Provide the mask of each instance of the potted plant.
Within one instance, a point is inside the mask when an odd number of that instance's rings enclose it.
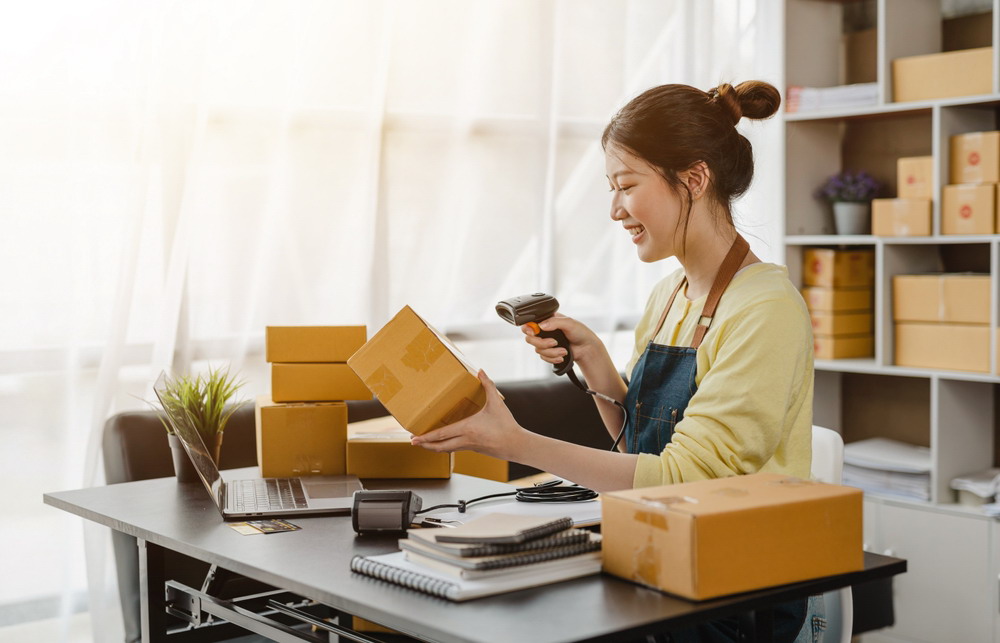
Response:
[[[818,191],[818,196],[830,202],[833,207],[835,227],[837,234],[850,234],[857,235],[870,233],[870,218],[871,202],[877,195],[881,187],[880,183],[865,171],[854,172],[845,171],[829,177],[825,183]]]
[[[173,456],[175,472],[179,482],[197,481],[198,477],[185,450],[174,432],[173,426],[181,426],[197,431],[215,463],[219,464],[224,429],[230,418],[245,402],[232,402],[234,396],[243,383],[230,374],[228,368],[209,369],[207,374],[194,376],[182,375],[173,377],[163,376],[162,383],[158,383],[158,394],[162,407],[159,417],[167,432]]]

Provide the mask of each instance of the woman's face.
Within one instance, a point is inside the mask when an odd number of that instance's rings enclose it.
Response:
[[[616,146],[609,145],[606,151],[606,170],[612,193],[611,218],[615,221],[620,221],[636,246],[639,259],[645,262],[652,262],[676,255],[675,240],[677,227],[681,217],[683,202],[657,171],[644,160]]]

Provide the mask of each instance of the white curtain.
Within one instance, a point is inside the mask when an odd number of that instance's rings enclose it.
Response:
[[[541,289],[559,296],[563,311],[594,324],[623,366],[632,347],[629,333],[650,289],[672,266],[642,264],[619,226],[611,225],[599,136],[606,121],[628,98],[655,84],[680,81],[703,87],[755,77],[778,82],[776,63],[761,53],[775,38],[775,8],[753,0],[281,1],[91,0],[85,3],[45,0],[9,6],[0,25],[0,293],[6,314],[0,315],[0,483],[16,489],[15,509],[0,531],[5,579],[0,591],[0,625],[78,611],[86,591],[95,641],[121,640],[107,530],[87,527],[85,549],[79,520],[40,504],[43,491],[102,484],[99,444],[104,420],[117,411],[143,407],[151,381],[162,367],[185,371],[228,362],[245,377],[247,398],[268,390],[262,331],[267,324],[367,324],[372,333],[405,303],[460,341],[472,360],[498,379],[542,376],[547,370],[492,311],[496,300]],[[736,209],[757,253],[778,260],[776,180],[781,161],[772,125],[745,127],[759,154],[757,186]]]

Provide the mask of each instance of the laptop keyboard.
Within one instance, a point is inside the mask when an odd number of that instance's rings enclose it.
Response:
[[[268,479],[251,479],[235,481],[228,486],[233,490],[233,509],[238,512],[248,512],[282,510],[308,507],[306,501],[301,481],[295,478],[270,478]]]

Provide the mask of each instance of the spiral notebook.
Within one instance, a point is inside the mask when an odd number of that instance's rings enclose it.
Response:
[[[403,551],[420,556],[419,562],[429,559],[444,564],[455,570],[491,570],[523,566],[600,550],[601,546],[600,535],[582,531],[585,539],[582,541],[519,552],[502,553],[494,555],[460,557],[430,547],[426,541],[414,539],[401,539],[398,544]],[[542,538],[542,542],[550,542],[549,538]]]
[[[453,557],[474,557],[491,556],[559,547],[589,541],[591,532],[580,529],[571,528],[543,537],[521,543],[507,544],[486,544],[438,542],[435,537],[437,530],[425,529],[409,529],[410,541],[419,541],[420,545],[435,550]]]
[[[499,513],[492,513],[475,519],[457,527],[431,530],[433,534],[428,533],[427,537],[432,538],[439,543],[504,544],[517,544],[546,536],[573,527],[573,520],[568,517],[551,518]],[[424,537],[420,530],[414,530],[411,536]]]
[[[408,561],[401,550],[390,554],[368,557],[356,556],[351,559],[351,571],[435,596],[457,602],[568,580],[598,573],[601,569],[600,555],[588,554],[553,562],[565,563],[569,561],[578,560],[577,564],[564,564],[557,568],[535,569],[539,566],[527,566],[522,570],[486,578],[466,579],[452,576]]]

